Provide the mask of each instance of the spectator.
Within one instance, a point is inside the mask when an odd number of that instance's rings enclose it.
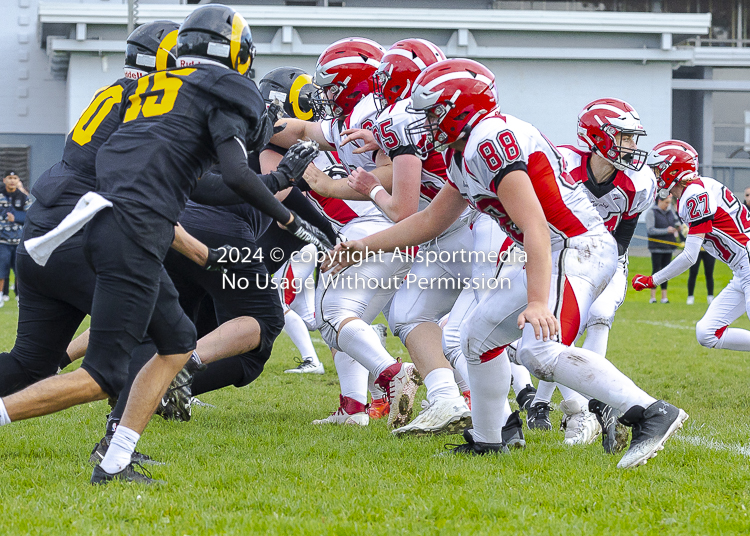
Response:
[[[750,187],[746,187],[744,191],[744,205],[750,209]]]
[[[705,278],[706,278],[707,298],[708,305],[712,302],[714,297],[714,285],[713,274],[715,262],[715,258],[701,248],[697,261],[689,268],[687,305],[694,305],[694,291],[701,261],[703,262]]]
[[[671,207],[672,195],[665,198],[657,198],[657,203],[646,212],[646,220],[647,234],[649,239],[648,246],[652,260],[652,275],[668,265],[671,261],[673,252],[676,248],[676,244],[680,235],[679,230],[679,218]],[[666,282],[661,285],[661,304],[669,303],[667,295],[667,286]],[[656,303],[656,290],[652,289],[649,303]]]
[[[22,235],[22,230],[29,201],[28,196],[19,189],[20,179],[13,171],[9,171],[3,180],[4,185],[0,192],[0,292],[9,276],[11,267],[15,265],[15,254]],[[0,307],[4,306],[5,300],[3,297],[0,301]],[[16,285],[16,294],[18,297],[18,285]]]

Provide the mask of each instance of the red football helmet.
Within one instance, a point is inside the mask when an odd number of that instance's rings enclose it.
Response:
[[[364,38],[347,38],[338,41],[326,48],[319,58],[315,69],[314,82],[319,88],[313,97],[313,104],[320,117],[338,118],[349,114],[357,103],[365,96],[373,91],[373,76],[385,51],[383,47],[374,41]]]
[[[637,146],[638,136],[645,136],[646,132],[641,123],[638,115],[634,108],[624,101],[614,98],[607,98],[596,100],[586,105],[579,115],[578,120],[578,137],[592,152],[596,152],[619,170],[631,169],[637,171],[641,169],[646,162],[647,152],[642,150],[625,146],[617,140],[617,135],[633,137],[633,141]]]
[[[374,90],[379,114],[388,106],[392,105],[410,95],[414,81],[425,68],[435,63],[446,59],[445,55],[435,44],[423,39],[404,39],[391,46],[382,58],[380,65],[374,75]]]
[[[657,180],[657,186],[668,194],[675,184],[689,182],[698,176],[699,161],[697,152],[692,146],[685,142],[677,140],[667,140],[656,145],[648,154],[647,163],[653,170]]]
[[[472,127],[481,119],[498,109],[495,85],[495,76],[488,68],[475,61],[467,59],[448,59],[429,66],[415,80],[411,95],[412,103],[410,111],[423,113],[426,117],[410,124],[406,129],[422,157],[432,150],[444,150],[450,144],[468,135]]]

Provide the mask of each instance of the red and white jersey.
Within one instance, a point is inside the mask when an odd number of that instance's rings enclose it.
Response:
[[[592,204],[602,218],[607,229],[612,233],[617,228],[621,221],[636,218],[653,204],[656,190],[656,181],[653,173],[648,166],[644,166],[640,171],[626,170],[617,170],[613,179],[603,186],[597,187],[592,187],[592,181],[589,177],[588,166],[592,153],[569,145],[557,147],[565,161],[565,169],[570,174],[574,181],[584,184],[584,190]]]
[[[322,196],[314,191],[308,191],[307,195],[312,204],[330,221],[334,229],[338,232],[345,225],[356,218],[380,215],[378,208],[371,201],[344,200]],[[317,167],[332,178],[337,180],[346,179],[349,173],[340,163],[336,152],[321,152],[313,162]]]
[[[341,144],[342,139],[341,132],[346,129],[355,128],[371,129],[374,124],[377,113],[374,97],[371,93],[365,97],[357,104],[349,115],[342,119],[329,119],[321,122],[322,132],[327,142],[336,148],[340,162],[352,172],[360,166],[368,172],[375,168],[375,152],[371,151],[361,154],[353,154],[353,150],[360,146],[361,141],[355,141],[343,146]]]
[[[471,131],[463,154],[448,149],[445,154],[450,181],[469,202],[476,209],[489,215],[496,220],[508,235],[519,244],[523,244],[523,235],[507,214],[496,194],[496,179],[513,170],[526,170],[549,225],[553,249],[562,249],[565,239],[591,232],[606,232],[602,219],[592,205],[582,187],[566,172],[563,157],[557,149],[540,131],[530,124],[512,116],[497,113],[483,119]]]
[[[411,104],[411,99],[404,99],[387,108],[377,117],[374,125],[371,129],[381,150],[392,159],[399,155],[406,154],[416,155],[416,150],[406,132],[406,127],[424,117],[420,115],[408,112],[406,108]],[[422,161],[419,210],[424,210],[444,185],[447,179],[447,171],[442,155],[436,151],[432,151],[427,159]]]
[[[712,178],[700,177],[686,187],[678,203],[678,215],[689,227],[689,234],[705,234],[704,249],[711,255],[727,264],[734,270],[748,266],[748,242],[750,242],[750,211],[734,194],[720,183]]]

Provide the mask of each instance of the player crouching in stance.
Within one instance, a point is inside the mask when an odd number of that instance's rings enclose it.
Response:
[[[683,252],[664,268],[651,276],[637,275],[632,279],[632,286],[637,291],[654,288],[658,285],[681,274],[696,262],[702,246],[710,255],[727,264],[733,270],[733,278],[708,307],[706,313],[696,326],[696,336],[699,343],[706,347],[750,352],[750,331],[727,327],[745,313],[750,313],[750,264],[747,245],[750,241],[750,210],[725,187],[716,180],[698,175],[698,155],[693,147],[683,141],[669,140],[655,146],[649,154],[647,163],[654,171],[662,197],[672,193],[678,200],[678,216],[690,227]]]
[[[462,213],[468,203],[491,216],[517,243],[522,244],[528,259],[524,270],[512,266],[507,274],[512,284],[485,295],[464,324],[462,343],[467,360],[472,394],[473,431],[464,433],[467,443],[456,448],[455,453],[482,454],[505,451],[501,430],[508,417],[504,408],[510,385],[510,366],[507,359],[499,359],[505,346],[522,336],[516,358],[538,378],[559,382],[589,397],[605,402],[623,414],[622,422],[633,427],[633,441],[617,467],[630,468],[644,464],[661,450],[665,442],[688,417],[684,411],[648,395],[602,356],[580,348],[566,346],[555,340],[558,333],[565,339],[568,331],[577,334],[588,315],[589,306],[616,271],[617,245],[579,186],[565,172],[559,152],[535,127],[516,118],[499,113],[492,72],[479,63],[464,59],[452,59],[429,66],[417,79],[412,93],[413,109],[425,113],[425,120],[411,131],[418,137],[422,134],[439,149],[445,148],[450,180],[426,209],[382,232],[337,246],[338,251],[376,251],[416,245],[439,235]],[[343,258],[334,263],[336,270],[352,261]]]

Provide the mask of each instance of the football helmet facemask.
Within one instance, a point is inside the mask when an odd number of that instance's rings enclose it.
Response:
[[[656,177],[657,185],[660,190],[660,197],[665,198],[676,184],[690,182],[698,176],[699,159],[697,151],[688,143],[677,140],[668,140],[658,144],[648,153],[647,164],[653,171]]]
[[[374,75],[374,86],[375,100],[378,113],[382,113],[385,108],[409,96],[415,80],[425,68],[435,63],[447,59],[438,46],[424,39],[404,39],[391,46],[382,58],[379,66]]]
[[[425,69],[416,79],[411,93],[412,103],[408,110],[414,113],[418,113],[423,117],[408,125],[406,131],[420,158],[426,158],[430,151],[436,150],[441,151],[446,149],[450,144],[467,137],[474,125],[483,118],[499,109],[496,95],[494,74],[485,66],[475,61],[467,59],[447,59],[433,64]]]
[[[244,18],[232,8],[217,4],[209,4],[197,8],[188,16],[180,27],[177,39],[177,57],[190,56],[208,59],[226,66],[245,76],[249,73],[255,54],[255,48],[252,41],[251,32]]]
[[[124,72],[126,78],[137,79],[151,72],[176,66],[176,39],[179,25],[166,19],[144,24],[135,29],[126,40],[126,52]]]
[[[265,75],[258,85],[260,91],[266,103],[270,105],[274,100],[278,100],[281,104],[284,111],[289,117],[310,121],[317,120],[312,103],[312,97],[316,90],[310,75],[303,70],[295,67],[281,67],[271,71]]]
[[[332,44],[322,53],[317,62],[314,81],[318,88],[313,97],[313,105],[319,117],[330,118],[340,118],[348,115],[359,101],[373,91],[373,76],[385,51],[381,45],[369,39],[356,37],[343,39]]]
[[[626,102],[615,98],[596,99],[584,107],[578,118],[578,138],[590,150],[597,153],[619,170],[629,169],[636,171],[640,170],[646,162],[647,151],[637,149],[638,137],[647,135],[635,109]],[[629,146],[623,143],[622,138],[627,136],[632,137],[633,146]]]

